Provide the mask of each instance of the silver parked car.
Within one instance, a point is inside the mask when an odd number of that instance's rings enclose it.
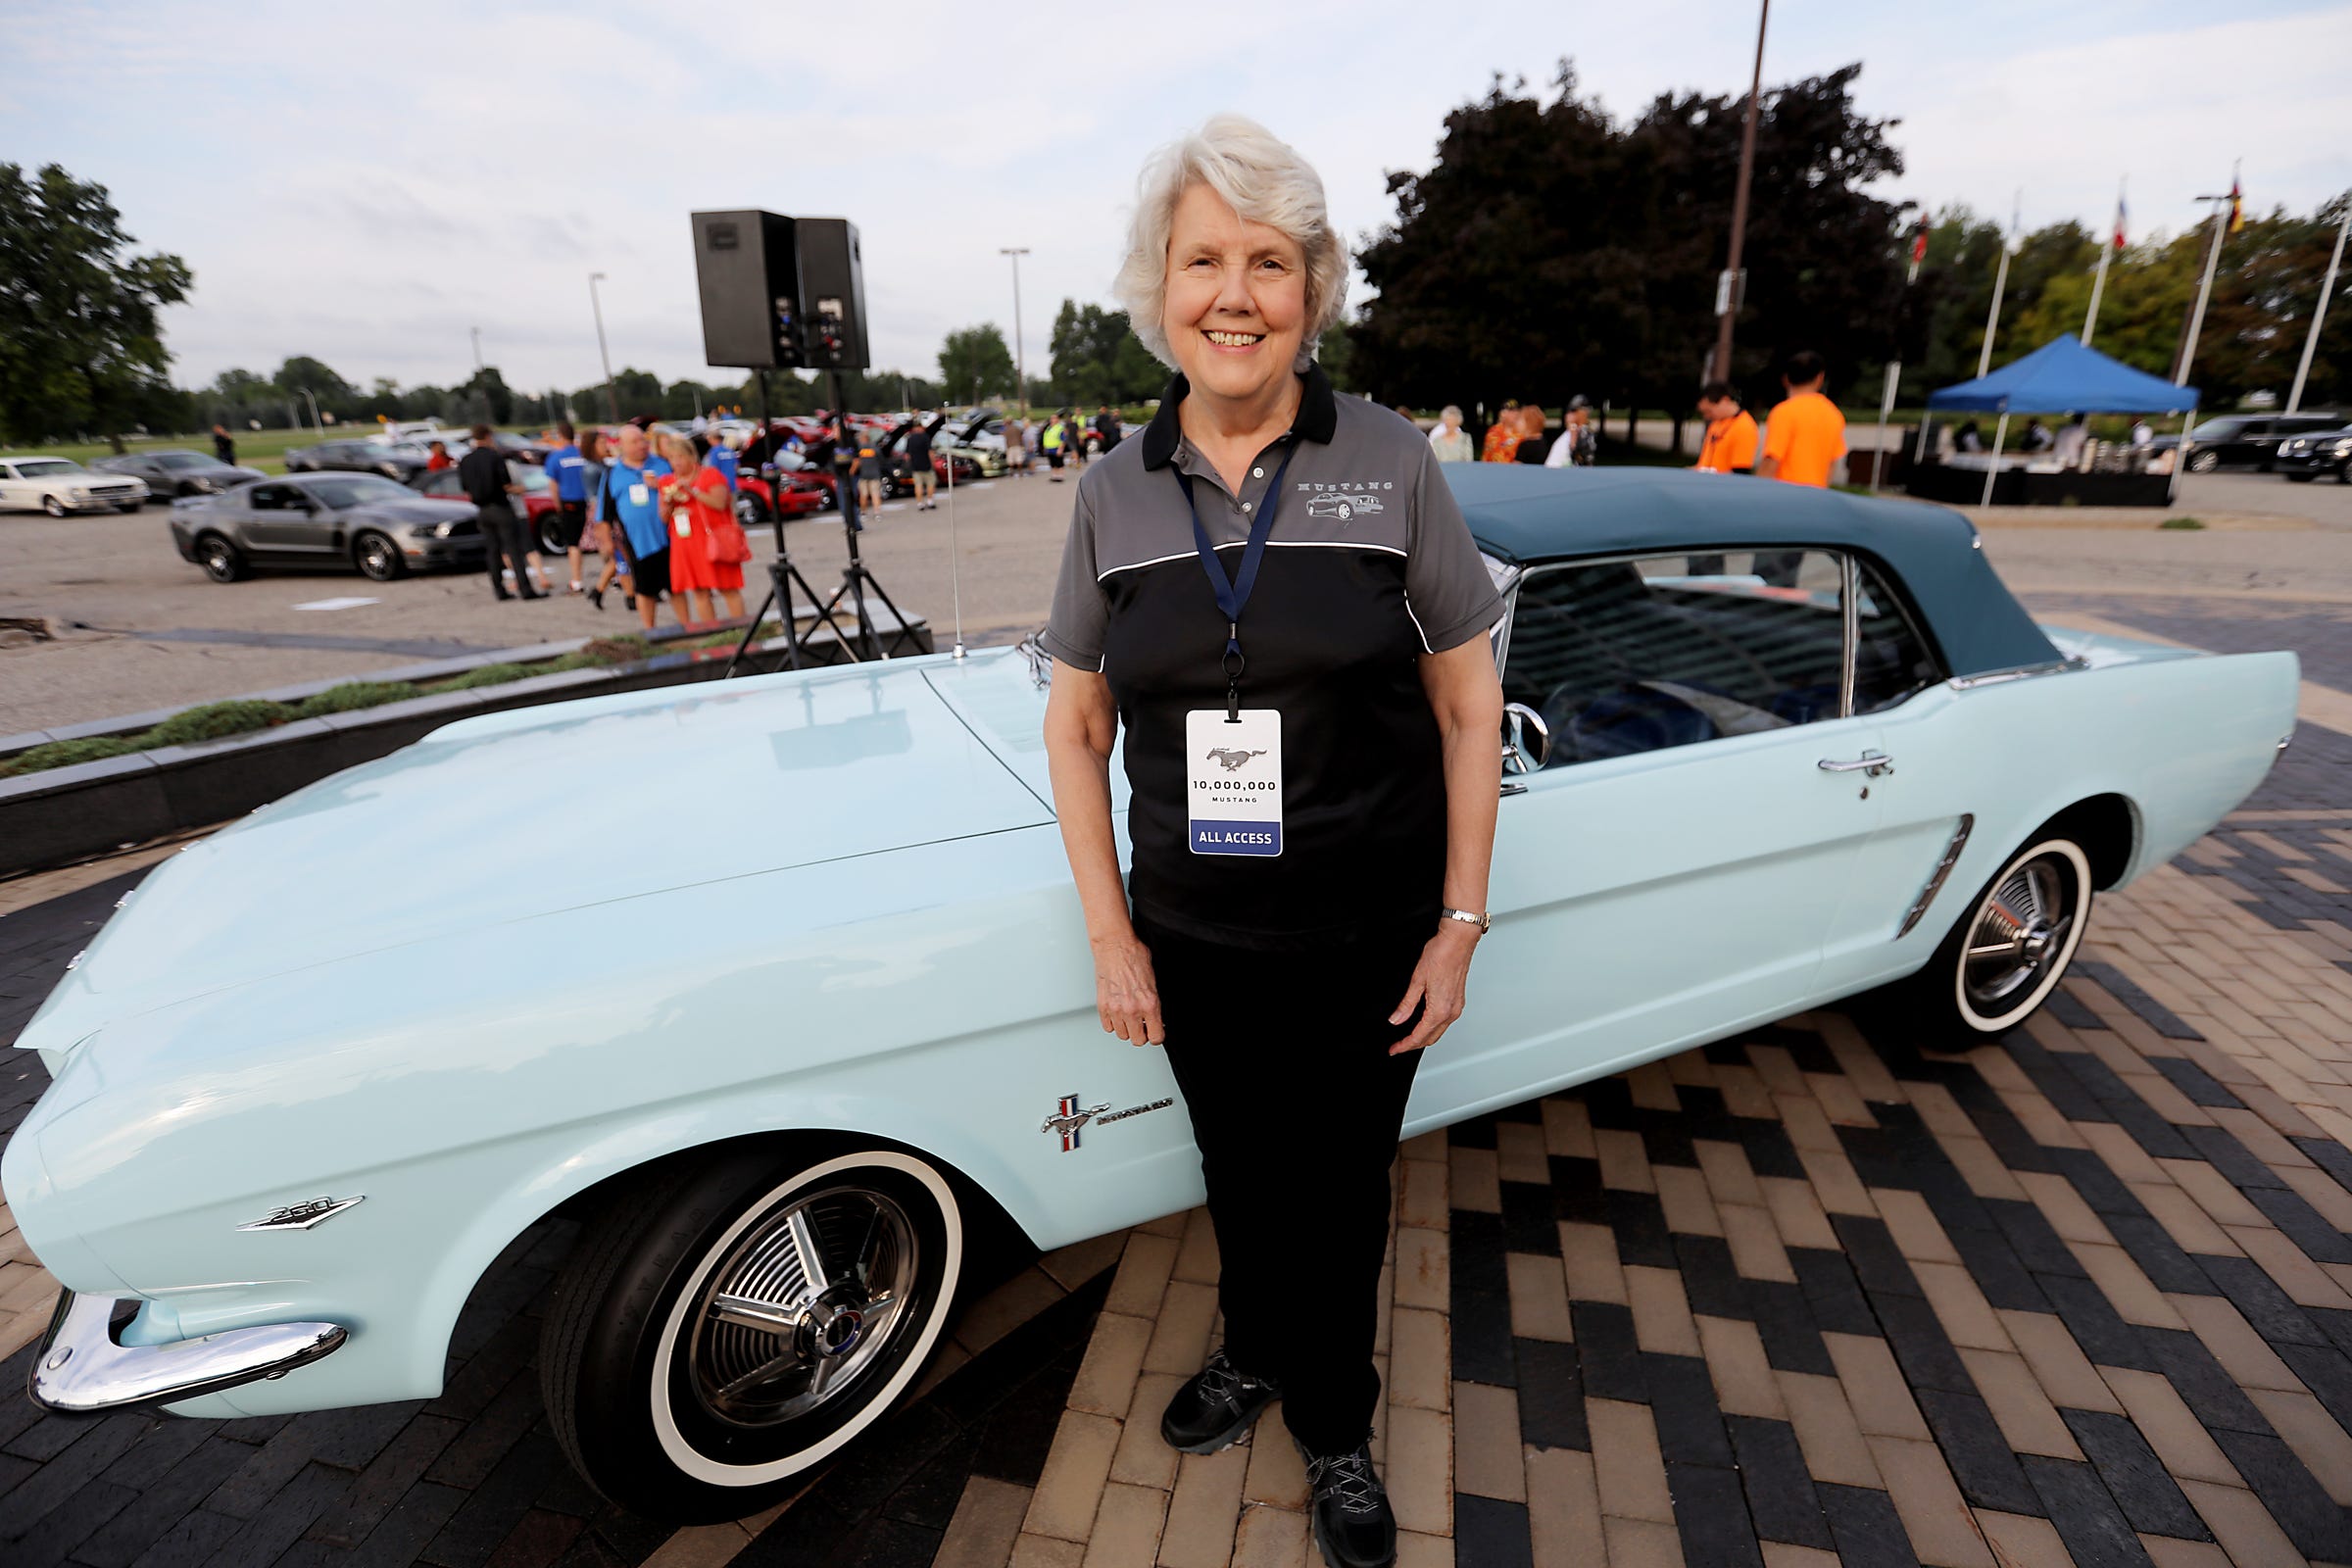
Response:
[[[258,565],[358,570],[374,581],[388,581],[428,565],[479,566],[485,557],[476,509],[468,502],[427,498],[379,475],[329,471],[247,484],[219,495],[182,498],[173,503],[169,525],[181,558],[199,564],[217,583],[237,581]]]

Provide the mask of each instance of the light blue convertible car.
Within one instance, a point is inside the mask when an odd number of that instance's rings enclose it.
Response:
[[[34,1397],[69,1411],[148,1404],[220,1417],[434,1396],[460,1308],[502,1248],[560,1206],[586,1219],[541,1351],[549,1410],[572,1459],[612,1498],[673,1520],[745,1516],[869,1426],[917,1379],[983,1237],[1013,1231],[1048,1249],[1198,1201],[1198,1160],[1162,1056],[1106,1039],[1047,786],[1040,658],[1012,648],[590,700],[471,719],[301,792],[184,851],[133,894],[24,1033],[56,1080],[6,1151],[5,1191],[24,1237],[69,1291],[34,1370]],[[1890,999],[1909,1027],[1946,1041],[1997,1036],[2044,1002],[2078,947],[2093,901],[2187,847],[2256,787],[2293,727],[2299,671],[2291,654],[2223,657],[2037,628],[1994,575],[1968,521],[1945,510],[1709,474],[1462,466],[1447,471],[1513,608],[1493,638],[1511,709],[1492,908],[1468,1011],[1420,1071],[1406,1126],[1416,1133],[1867,991]],[[601,803],[629,802],[647,826],[622,854],[548,856],[476,808],[539,780],[582,812],[566,843],[611,843]]]

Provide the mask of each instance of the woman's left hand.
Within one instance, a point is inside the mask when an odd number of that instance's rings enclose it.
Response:
[[[1426,1049],[1437,1042],[1465,1009],[1467,974],[1480,933],[1465,922],[1446,920],[1424,947],[1403,998],[1388,1019],[1392,1025],[1403,1024],[1418,1004],[1423,1008],[1421,1020],[1411,1035],[1391,1048],[1391,1055]]]

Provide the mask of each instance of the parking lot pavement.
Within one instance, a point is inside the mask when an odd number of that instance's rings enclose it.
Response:
[[[355,573],[265,572],[239,584],[215,584],[173,552],[161,508],[136,514],[54,519],[35,514],[0,514],[0,617],[47,621],[55,637],[0,650],[0,735],[228,697],[304,680],[365,674],[425,659],[562,638],[632,632],[638,621],[615,596],[601,613],[568,595],[544,603],[499,603],[477,573],[435,573],[378,585]],[[919,514],[905,502],[890,503],[860,537],[863,557],[901,609],[929,617],[946,645],[958,592],[970,642],[1011,641],[1043,621],[1075,490],[1038,478],[958,487],[954,508]],[[848,554],[838,515],[821,514],[789,526],[787,548],[811,584],[828,594],[839,584]],[[773,533],[755,530],[746,598],[754,604],[764,593]],[[550,564],[561,589],[567,567],[559,560]]]
[[[2352,736],[2306,723],[2257,795],[2180,860],[2098,904],[2074,977],[2029,1027],[1960,1057],[1918,1051],[1899,1027],[1820,1011],[1411,1141],[1401,1152],[1392,1264],[1384,1277],[1380,1443],[1412,1564],[1699,1564],[2216,1568],[2352,1560]],[[1014,1276],[966,1312],[931,1389],[777,1514],[676,1533],[613,1511],[570,1480],[545,1429],[530,1361],[541,1297],[566,1238],[559,1222],[520,1239],[469,1304],[437,1400],[236,1423],[40,1418],[20,1396],[0,1401],[0,1561],[38,1562],[759,1564],[1307,1563],[1302,1477],[1276,1415],[1225,1455],[1180,1458],[1156,1439],[1159,1402],[1214,1340],[1214,1239],[1195,1213],[1067,1250]],[[9,1034],[140,868],[57,873],[0,922],[0,1039]],[[2099,602],[2100,618],[2220,647],[2304,647],[2313,672],[2341,669],[2343,623],[2327,605],[2286,616],[2271,599],[2217,595],[2185,625],[2176,600],[2128,594]],[[0,1217],[0,1330],[31,1334],[53,1287]],[[0,1060],[0,1126],[13,1127],[42,1082],[37,1059]],[[0,1387],[20,1387],[28,1350],[0,1338]]]

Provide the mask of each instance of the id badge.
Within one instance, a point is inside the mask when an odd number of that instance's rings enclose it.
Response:
[[[650,502],[650,491],[648,486],[642,483],[631,484],[629,491],[629,500],[633,506],[644,506]]]
[[[692,531],[690,518],[684,509],[673,513],[673,524],[676,535],[681,538],[689,537]]]
[[[1242,710],[1237,723],[1220,708],[1189,711],[1186,718],[1189,847],[1194,854],[1277,857],[1282,853],[1283,770],[1280,712],[1275,710]]]

